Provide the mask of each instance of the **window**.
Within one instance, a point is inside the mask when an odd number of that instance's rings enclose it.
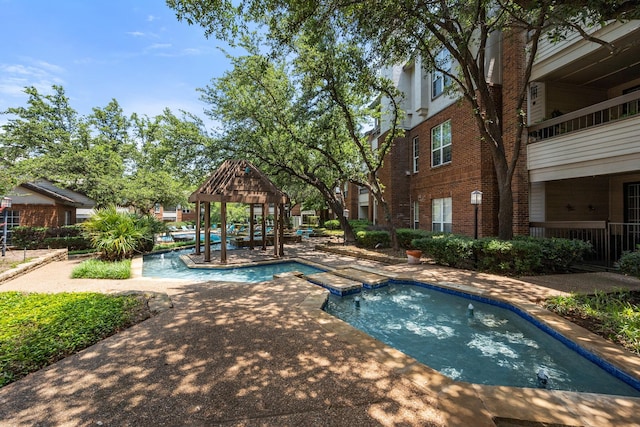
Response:
[[[640,223],[640,183],[628,183],[624,185],[625,200],[625,204],[624,221],[627,223]]]
[[[412,150],[413,152],[413,173],[417,173],[418,171],[419,150],[419,139],[420,138],[416,137],[413,140]]]
[[[154,206],[154,211],[157,215],[158,214],[161,212],[161,205],[158,203],[157,202]]]
[[[419,229],[419,203],[418,201],[414,201],[413,206],[413,229]]]
[[[431,133],[432,155],[432,167],[434,167],[451,162],[451,122],[447,121],[433,128]]]
[[[68,211],[64,211],[64,226],[71,225],[72,217],[72,212],[67,210]]]
[[[448,232],[452,232],[452,199],[450,198],[432,199],[432,231]]]
[[[12,228],[20,226],[20,211],[16,210],[7,210],[7,243],[11,243]]]
[[[441,95],[446,87],[450,84],[451,80],[449,76],[445,74],[451,72],[451,58],[449,53],[445,48],[436,55],[435,60],[436,67],[443,71],[434,70],[432,73],[432,99]]]

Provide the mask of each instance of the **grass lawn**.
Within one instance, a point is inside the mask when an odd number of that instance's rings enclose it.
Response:
[[[131,260],[129,259],[114,262],[110,262],[94,259],[90,259],[83,262],[73,269],[71,276],[73,278],[109,279],[127,279],[131,277]]]
[[[120,296],[91,293],[28,294],[13,292],[0,292],[0,387],[5,385],[89,346],[123,329],[149,317],[150,314],[142,297],[130,295]]]

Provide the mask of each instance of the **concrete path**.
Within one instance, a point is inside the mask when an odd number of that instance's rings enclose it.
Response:
[[[91,290],[110,292],[129,290],[150,290],[169,293],[175,307],[0,390],[0,426],[212,426],[520,426],[512,420],[545,401],[542,419],[555,424],[606,426],[639,424],[637,401],[617,398],[580,399],[557,392],[553,398],[537,390],[522,390],[516,402],[508,388],[492,388],[489,392],[468,384],[454,382],[317,309],[326,291],[301,279],[288,278],[256,285],[218,282],[197,283],[141,278],[119,281],[68,279],[71,270],[79,261],[57,261],[0,285],[0,291],[21,290],[48,292]],[[289,253],[339,268],[356,264],[433,281],[494,290],[531,301],[543,294],[560,292],[521,281],[428,266],[389,266],[316,252],[312,246],[301,245]],[[579,414],[580,408],[572,406],[578,400],[587,415]],[[509,414],[509,419],[496,417],[496,413]]]

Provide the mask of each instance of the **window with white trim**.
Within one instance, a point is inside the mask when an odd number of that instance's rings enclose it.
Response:
[[[452,232],[452,198],[448,198],[432,199],[432,231],[441,232]]]
[[[432,128],[431,135],[432,167],[439,166],[451,162],[451,122],[450,120]]]
[[[413,228],[415,229],[419,229],[419,202],[414,200],[413,205]]]
[[[413,162],[413,173],[417,173],[419,169],[418,163],[419,159],[419,137],[415,137],[413,140],[412,148]]]
[[[432,100],[442,94],[447,86],[451,83],[451,78],[446,73],[450,73],[452,64],[451,57],[449,53],[446,49],[442,49],[435,57],[435,63],[438,70],[434,70],[431,74],[432,80]]]

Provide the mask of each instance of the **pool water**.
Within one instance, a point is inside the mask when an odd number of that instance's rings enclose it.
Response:
[[[268,264],[261,264],[232,268],[219,269],[203,268],[188,268],[180,258],[180,255],[193,253],[193,248],[159,254],[145,255],[143,259],[143,265],[142,276],[147,277],[187,279],[201,281],[223,281],[255,283],[274,279],[272,275],[292,271],[298,271],[304,274],[312,274],[325,271],[318,268],[299,262],[291,261]]]
[[[364,291],[360,294],[342,297],[331,295],[324,310],[329,313],[455,380],[481,384],[553,389],[640,397],[640,391],[612,375],[511,310],[438,290],[414,285],[394,284],[387,287]],[[548,376],[546,384],[538,378]],[[471,302],[473,313],[468,309]]]

